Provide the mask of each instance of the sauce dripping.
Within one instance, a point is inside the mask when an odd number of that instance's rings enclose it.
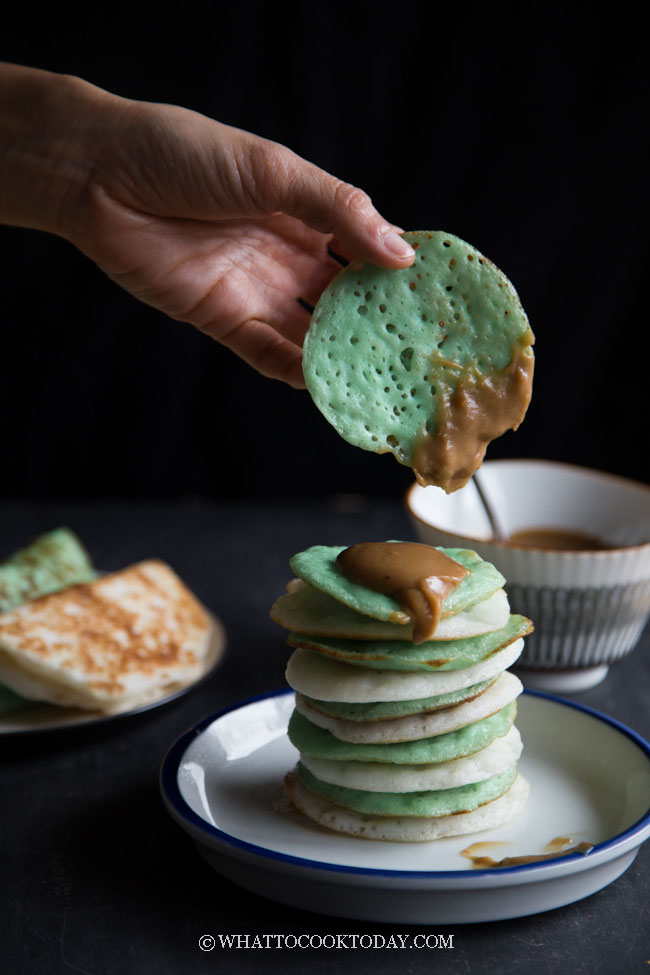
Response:
[[[453,392],[440,388],[441,404],[436,433],[424,435],[413,451],[412,467],[418,482],[423,485],[439,485],[449,494],[465,485],[480,466],[489,443],[509,429],[516,429],[522,421],[531,398],[534,361],[531,347],[516,350],[509,365],[504,369],[490,376],[481,375],[467,368],[463,371]]]
[[[435,631],[441,615],[443,602],[449,593],[455,589],[469,572],[466,568],[433,547],[420,543],[387,542],[383,543],[364,543],[352,546],[342,551],[337,558],[337,565],[345,577],[374,591],[394,597],[413,624],[413,643],[418,644],[430,639]]]

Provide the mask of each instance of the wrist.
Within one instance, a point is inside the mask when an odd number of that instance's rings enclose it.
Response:
[[[0,222],[51,232],[67,238],[72,236],[77,210],[101,149],[101,143],[92,132],[99,132],[98,118],[116,97],[78,78],[14,65],[0,65]]]

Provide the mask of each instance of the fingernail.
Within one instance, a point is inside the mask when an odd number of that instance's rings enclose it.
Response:
[[[396,231],[392,230],[384,236],[384,247],[393,255],[404,259],[414,257],[415,251]]]

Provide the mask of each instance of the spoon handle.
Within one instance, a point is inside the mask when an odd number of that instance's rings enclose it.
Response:
[[[485,488],[485,485],[481,471],[476,471],[473,476],[473,480],[478,494],[488,519],[494,539],[498,541],[505,541],[508,536],[504,529],[499,516],[490,501]]]

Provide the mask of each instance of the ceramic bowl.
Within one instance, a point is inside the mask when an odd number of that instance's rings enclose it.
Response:
[[[543,527],[598,536],[604,548],[586,551],[567,551],[517,546],[493,539],[489,521],[474,481],[449,496],[439,488],[414,485],[407,494],[406,505],[420,539],[430,544],[471,548],[498,567],[505,577],[512,611],[532,618],[536,631],[528,637],[518,666],[527,685],[554,690],[577,690],[592,686],[604,678],[610,664],[634,649],[650,613],[650,488],[642,483],[571,465],[539,460],[504,460],[486,462],[481,469],[482,487],[508,535],[528,528]]]

